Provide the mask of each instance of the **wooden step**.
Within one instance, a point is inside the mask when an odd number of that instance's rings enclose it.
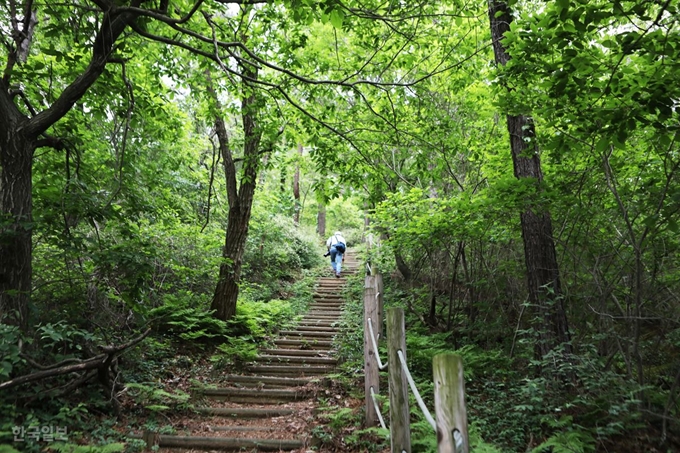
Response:
[[[278,389],[247,389],[225,388],[219,388],[217,389],[204,389],[201,394],[211,399],[221,400],[242,403],[269,404],[274,404],[280,402],[298,401],[308,398],[312,394],[308,391],[300,390]]]
[[[328,350],[318,350],[310,349],[312,350],[289,349],[263,349],[259,352],[263,354],[274,355],[301,356],[310,357],[328,357]]]
[[[340,322],[341,318],[338,316],[321,316],[319,317],[307,317],[300,321],[302,323],[324,323],[336,324]]]
[[[310,327],[314,326],[335,327],[339,324],[337,320],[311,320],[307,320],[299,321],[298,326],[306,326]]]
[[[343,297],[332,297],[327,295],[321,296],[316,296],[315,294],[313,301],[315,303],[328,304],[343,305],[345,304],[344,299]]]
[[[331,373],[335,371],[335,368],[331,366],[324,366],[320,365],[314,366],[306,366],[299,364],[292,364],[288,365],[254,365],[248,366],[248,370],[254,373],[271,376],[319,376]]]
[[[324,310],[325,311],[315,311],[309,312],[307,316],[302,320],[311,318],[322,319],[327,319],[336,320],[341,318],[342,312],[338,311],[332,312]]]
[[[288,387],[303,386],[308,384],[312,381],[306,379],[286,378],[261,376],[243,375],[227,375],[222,377],[226,382],[238,384],[251,384],[259,387],[264,386],[271,385],[290,386]]]
[[[279,331],[280,335],[284,336],[297,337],[304,337],[308,339],[312,339],[312,340],[316,337],[327,338],[331,338],[335,336],[337,332],[331,332],[309,331],[290,330],[292,331],[285,330],[287,331]]]
[[[226,432],[269,432],[273,433],[278,432],[285,430],[285,427],[255,426],[212,426],[209,428],[213,431]]]
[[[335,306],[321,305],[312,304],[314,305],[310,306],[310,311],[307,313],[311,313],[317,311],[322,311],[336,313],[342,313],[342,311],[344,311],[341,306]]]
[[[329,332],[336,333],[340,330],[336,328],[328,326],[311,326],[299,325],[296,327],[296,331],[309,332]]]
[[[295,439],[290,440],[278,439],[273,439],[214,437],[183,436],[161,435],[155,435],[155,441],[160,448],[174,448],[229,451],[255,450],[260,451],[274,451],[302,449],[305,445],[304,441]]]
[[[341,301],[335,301],[319,300],[315,300],[310,304],[310,308],[317,307],[329,307],[342,309],[345,305],[345,303]]]
[[[288,356],[280,355],[260,355],[256,361],[258,362],[273,363],[291,363],[314,364],[328,364],[333,365],[337,364],[337,359],[329,357],[322,357],[300,356],[292,355]]]
[[[287,416],[294,414],[297,410],[286,408],[228,408],[198,407],[196,411],[205,415],[229,417],[230,418],[253,419]]]
[[[288,347],[297,347],[304,350],[305,349],[311,350],[312,349],[320,349],[325,348],[329,349],[333,347],[333,342],[329,340],[315,339],[310,340],[294,339],[278,339],[274,341],[275,344]]]

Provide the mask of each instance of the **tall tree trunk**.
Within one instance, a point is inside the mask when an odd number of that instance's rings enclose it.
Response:
[[[0,286],[0,320],[5,314],[8,321],[25,329],[28,324],[28,302],[30,298],[32,275],[32,161],[35,148],[35,143],[21,134],[14,132],[18,129],[16,121],[9,119],[0,128],[0,214]]]
[[[243,254],[245,249],[252,206],[260,163],[260,142],[262,133],[255,123],[260,109],[259,101],[253,88],[248,82],[243,81],[243,96],[241,108],[244,138],[243,161],[239,186],[237,186],[236,167],[230,148],[225,124],[218,112],[215,121],[215,126],[224,163],[229,211],[223,258],[215,291],[211,305],[218,319],[227,320],[234,316],[236,311]],[[257,72],[254,68],[246,67],[242,72],[251,79],[257,79]],[[211,85],[209,89],[217,106],[217,112],[221,110],[215,93]]]
[[[539,342],[537,352],[542,356],[564,343],[566,351],[570,350],[568,343],[570,339],[566,313],[564,309],[550,213],[545,207],[530,203],[530,207],[520,214],[527,272],[529,298],[530,302],[537,310],[538,317],[543,325],[539,326]],[[524,115],[507,115],[507,122],[515,176],[519,179],[529,178],[535,181],[540,192],[540,185],[543,179],[539,154],[535,139],[535,131],[532,119]],[[489,0],[489,11],[491,33],[496,63],[504,67],[511,58],[501,42],[505,33],[510,30],[512,15],[505,1]]]
[[[300,161],[298,160],[296,164],[294,177],[293,180],[294,209],[294,222],[297,227],[300,221],[301,204],[300,199]],[[301,160],[304,149],[302,144],[298,144],[298,152]]]

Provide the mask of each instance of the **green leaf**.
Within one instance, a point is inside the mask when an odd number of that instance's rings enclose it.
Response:
[[[344,15],[341,10],[335,9],[330,13],[330,21],[333,26],[337,29],[342,29],[343,22],[344,18]]]
[[[607,150],[608,149],[610,145],[610,141],[608,137],[606,136],[602,136],[598,141],[595,147],[595,150],[599,152],[603,152]]]
[[[555,4],[557,8],[557,11],[568,10],[570,5],[570,0],[556,0]]]

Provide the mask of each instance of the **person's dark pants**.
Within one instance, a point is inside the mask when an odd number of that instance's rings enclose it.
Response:
[[[330,251],[330,255],[331,265],[334,272],[338,275],[341,273],[343,254],[338,251],[335,246],[331,246]]]

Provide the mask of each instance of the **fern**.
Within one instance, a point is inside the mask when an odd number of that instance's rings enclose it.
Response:
[[[61,453],[116,453],[124,451],[126,445],[122,443],[115,443],[99,446],[87,446],[65,443],[51,443],[48,449]]]
[[[590,453],[595,451],[595,440],[589,432],[580,430],[570,430],[568,431],[560,432],[553,435],[544,442],[535,448],[531,450],[531,453],[544,453],[548,452],[557,453]]]
[[[10,445],[2,444],[0,444],[0,453],[19,453],[19,451],[15,449]]]
[[[130,395],[141,405],[146,409],[151,411],[158,412],[170,409],[171,404],[185,405],[191,396],[183,392],[179,391],[175,393],[171,393],[156,387],[152,384],[136,383],[130,383],[126,386],[129,391]]]
[[[163,305],[150,311],[149,316],[159,319],[159,328],[165,333],[177,337],[183,341],[194,342],[207,341],[227,335],[227,324],[213,317],[213,312],[201,307],[201,303],[195,299],[195,295],[187,290],[176,295],[165,295]]]

